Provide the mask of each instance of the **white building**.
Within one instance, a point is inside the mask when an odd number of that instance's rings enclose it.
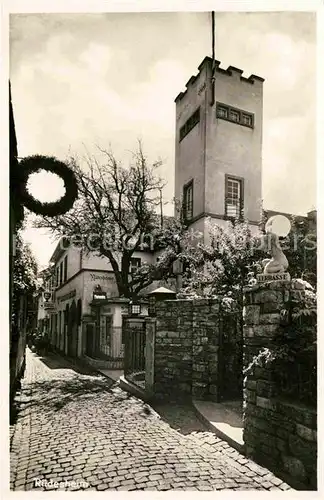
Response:
[[[214,87],[212,83],[212,58],[206,57],[199,66],[197,75],[190,78],[186,85],[186,90],[176,97],[175,198],[183,198],[186,218],[192,228],[202,233],[206,239],[208,231],[207,218],[222,226],[231,218],[239,215],[243,211],[251,226],[257,230],[260,220],[262,196],[262,132],[263,110],[263,78],[253,75],[248,78],[242,76],[243,71],[231,66],[226,69],[220,68],[220,63],[216,61]]]
[[[94,253],[86,253],[81,249],[72,245],[65,246],[65,242],[63,238],[58,244],[51,258],[52,270],[52,277],[47,280],[46,291],[50,293],[50,298],[46,301],[46,292],[41,295],[39,302],[39,313],[38,318],[41,322],[42,327],[48,331],[52,346],[67,355],[74,357],[85,357],[107,368],[122,368],[123,352],[122,323],[123,315],[127,315],[129,310],[129,300],[119,298],[115,277],[110,263],[107,258],[98,256]],[[155,258],[151,253],[134,252],[130,267],[135,268],[145,263],[152,263]],[[145,301],[141,305],[141,314],[147,314],[147,307]]]

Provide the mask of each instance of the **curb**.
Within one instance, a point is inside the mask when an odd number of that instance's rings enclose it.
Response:
[[[106,378],[114,384],[116,384],[120,386],[120,379],[117,380],[113,379],[103,372],[102,372],[99,370],[95,370],[98,374]]]
[[[212,432],[218,437],[223,440],[227,442],[230,446],[234,448],[240,453],[245,456],[246,456],[246,452],[245,445],[238,442],[220,430],[214,425],[200,412],[196,406],[194,401],[192,401],[193,408],[199,420]]]
[[[129,393],[142,400],[143,401],[149,403],[150,399],[147,394],[135,385],[130,382],[123,376],[121,376],[119,380],[119,387],[125,391]]]

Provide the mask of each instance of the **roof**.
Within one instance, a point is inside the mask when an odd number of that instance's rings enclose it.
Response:
[[[175,294],[176,292],[170,289],[168,289],[164,287],[160,287],[148,293],[147,295],[160,294]]]
[[[251,74],[248,78],[243,76],[243,70],[235,67],[236,66],[229,66],[226,70],[220,67],[221,62],[217,60],[214,61],[215,67],[215,72],[218,73],[225,74],[231,76],[234,72],[239,73],[241,81],[247,82],[250,84],[254,84],[255,81],[264,82],[264,78],[261,77],[254,74]],[[191,76],[186,85],[186,89],[184,92],[180,92],[176,98],[175,97],[175,102],[182,99],[186,93],[189,86],[193,84],[197,79],[201,73],[202,70],[206,63],[211,68],[213,64],[213,60],[210,56],[206,56],[198,67],[199,74]]]
[[[52,263],[56,264],[57,262],[67,249],[66,244],[68,241],[69,240],[65,237],[61,237],[58,242],[56,247],[51,257],[49,262]]]

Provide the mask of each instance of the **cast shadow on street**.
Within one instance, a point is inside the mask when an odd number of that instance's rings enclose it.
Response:
[[[17,420],[18,416],[36,405],[39,412],[59,411],[63,409],[66,405],[79,399],[87,399],[102,395],[106,393],[112,393],[112,389],[116,385],[115,381],[101,375],[89,368],[72,361],[66,360],[62,357],[50,353],[41,357],[37,356],[49,369],[55,370],[54,377],[30,383],[24,383],[23,390],[18,392],[12,405],[10,412],[10,425],[13,425]],[[118,403],[131,397],[132,396],[121,391],[119,392],[114,391],[114,401]],[[59,370],[64,371],[60,377]],[[66,370],[69,370],[68,376]]]
[[[38,357],[46,366],[52,370],[68,369],[80,374],[89,375],[97,375],[97,373],[89,367],[82,364],[72,358],[68,358],[66,359],[61,356],[55,354],[50,352],[45,355],[39,356]]]
[[[171,403],[165,404],[161,403],[157,403],[152,405],[155,411],[160,415],[161,419],[170,425],[174,429],[184,435],[188,435],[194,433],[202,432],[206,432],[206,427],[200,422],[195,413],[193,408],[189,403],[185,404]]]
[[[50,379],[42,379],[32,383],[24,384],[24,388],[15,399],[10,415],[10,425],[14,424],[19,415],[28,411],[35,406],[39,412],[47,413],[52,411],[57,412],[62,410],[69,404],[79,401],[94,400],[105,395],[111,395],[114,405],[128,401],[135,401],[132,395],[120,389],[115,381],[98,373],[90,368],[72,359],[65,358],[55,353],[47,353],[41,356],[35,355],[52,371]],[[183,435],[199,432],[205,432],[206,428],[198,419],[191,405],[174,402],[158,403],[150,405],[142,403],[139,416],[146,418],[150,417],[154,411],[159,414],[160,418]]]

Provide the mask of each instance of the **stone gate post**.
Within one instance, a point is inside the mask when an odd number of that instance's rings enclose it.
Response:
[[[145,358],[145,391],[148,397],[153,396],[154,392],[154,355],[155,341],[156,323],[156,319],[151,317],[145,318],[146,332]]]
[[[308,489],[316,484],[316,409],[296,402],[288,402],[281,397],[270,367],[254,366],[252,370],[248,371],[244,379],[244,407],[243,436],[247,455],[255,460],[271,469],[289,483],[295,482],[295,485],[306,484]],[[244,342],[243,352],[244,358],[244,369],[248,366],[256,355],[264,348],[271,347],[275,337],[283,326],[283,319],[280,313],[286,303],[291,299],[298,301],[303,299],[305,295],[305,284],[299,280],[285,281],[271,281],[260,283],[245,289],[244,326],[243,336]],[[289,380],[290,373],[283,373]]]

